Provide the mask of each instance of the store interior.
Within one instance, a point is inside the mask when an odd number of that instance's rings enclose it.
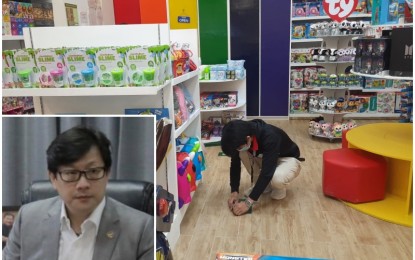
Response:
[[[413,0],[360,0],[352,1],[302,0],[283,1],[261,0],[152,0],[65,0],[3,0],[2,73],[2,115],[101,115],[156,115],[156,161],[155,159],[156,209],[163,200],[163,208],[155,211],[157,233],[169,243],[157,249],[159,259],[254,259],[250,257],[268,256],[272,259],[365,259],[413,259],[413,194],[412,164],[413,82]],[[260,119],[285,131],[299,147],[303,158],[300,175],[287,188],[287,196],[282,200],[275,200],[263,193],[251,214],[236,216],[228,209],[230,159],[221,150],[222,128],[231,121]],[[353,157],[348,165],[345,150],[360,150],[386,158],[385,175],[380,198],[371,198],[375,185],[365,172],[369,166]],[[248,171],[242,166],[240,190],[249,189],[251,182]],[[371,197],[364,200],[359,192]]]

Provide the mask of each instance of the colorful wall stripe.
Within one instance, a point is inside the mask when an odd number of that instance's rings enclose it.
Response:
[[[198,29],[198,22],[197,1],[195,0],[169,0],[169,11],[170,29]]]
[[[289,77],[290,55],[290,40],[291,34],[290,29],[291,1],[262,0],[261,3],[261,98],[261,116],[288,116],[289,100]]]
[[[230,3],[230,47],[231,59],[236,60],[244,59],[247,73],[247,116],[255,116],[259,115],[259,37],[259,1],[255,0],[232,0]]]
[[[227,20],[227,0],[199,0],[199,19],[200,41],[200,51],[201,61],[203,65],[216,64],[223,64],[227,62],[228,56],[228,43]]]

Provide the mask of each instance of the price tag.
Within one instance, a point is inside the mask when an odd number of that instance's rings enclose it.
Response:
[[[323,7],[326,13],[331,19],[335,21],[340,22],[344,20],[352,14],[356,8],[358,3],[358,0],[323,0]]]

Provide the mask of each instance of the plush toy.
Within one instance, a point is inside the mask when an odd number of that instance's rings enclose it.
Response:
[[[322,123],[321,125],[322,135],[326,137],[329,137],[330,127],[329,123]]]
[[[339,27],[340,33],[341,35],[345,35],[349,34],[350,30],[350,22],[346,20],[344,20],[340,23]]]
[[[342,127],[342,131],[346,131],[349,130],[347,122],[343,122],[341,125]]]
[[[186,204],[190,203],[192,199],[191,196],[190,188],[190,184],[188,179],[186,170],[188,161],[183,162],[183,165],[181,162],[177,161],[177,172],[178,190],[179,204],[179,208],[180,208],[185,204]]]
[[[323,110],[322,111],[326,110],[327,101],[327,97],[323,96],[321,98],[320,96],[319,103],[319,110]]]
[[[319,122],[315,122],[314,125],[314,135],[318,136],[321,135],[322,132],[321,127],[321,123]]]
[[[312,61],[318,61],[319,59],[319,53],[320,49],[318,48],[312,48],[310,51],[310,52],[312,56]]]
[[[342,125],[340,123],[336,122],[333,125],[332,136],[335,137],[341,137],[342,135]]]
[[[343,112],[344,108],[344,102],[345,104],[344,98],[341,97],[337,99],[336,108],[335,107],[335,112]]]
[[[330,98],[332,99],[328,99],[327,104],[327,110],[335,112],[334,111],[334,109],[336,105],[337,101],[336,99]]]
[[[337,59],[337,49],[328,49],[328,61],[331,62],[335,62]]]
[[[312,119],[310,122],[309,120],[309,124],[308,133],[311,135],[315,134],[314,133],[314,125],[315,123]]]
[[[335,36],[340,35],[339,24],[337,21],[332,21],[330,24],[329,29],[330,27],[330,35]]]
[[[319,62],[323,62],[327,61],[328,55],[328,49],[321,48],[319,51],[319,56],[318,60]]]
[[[348,124],[348,129],[351,129],[356,127],[357,125],[355,121],[356,120],[350,119],[347,124]]]
[[[187,177],[189,181],[190,185],[190,190],[191,192],[196,190],[197,189],[196,182],[196,172],[192,161],[190,158],[188,153],[182,152],[180,152],[176,154],[177,161],[182,163],[182,165],[186,167],[186,171]]]

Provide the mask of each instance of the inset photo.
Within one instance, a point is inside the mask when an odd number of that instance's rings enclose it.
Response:
[[[2,117],[2,124],[2,167],[3,259],[27,259],[34,256],[39,259],[154,259],[154,232],[155,120],[155,116],[141,116],[139,117]]]

